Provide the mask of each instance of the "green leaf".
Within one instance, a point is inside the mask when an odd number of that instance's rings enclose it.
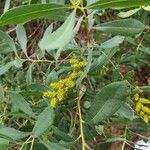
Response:
[[[8,144],[10,142],[6,139],[0,138],[0,145],[3,144]]]
[[[66,20],[63,25],[51,34],[49,36],[43,37],[43,38],[39,43],[39,47],[42,49],[50,50],[54,49],[58,49],[62,48],[67,44],[69,43],[71,39],[73,34],[73,30],[75,23],[75,17],[76,11],[74,10]]]
[[[27,87],[28,90],[34,91],[38,93],[41,92],[42,93],[47,91],[50,90],[50,87],[39,83],[34,83],[36,84],[32,84],[28,86]]]
[[[5,3],[4,9],[4,13],[9,9],[10,5],[10,0],[6,0]]]
[[[31,134],[34,138],[37,137],[38,137],[44,133],[48,128],[52,126],[54,119],[54,110],[51,108],[49,107],[47,108],[39,115],[36,123],[32,131],[32,134]]]
[[[26,32],[24,26],[20,24],[21,25],[17,25],[16,30],[17,38],[22,49],[25,55],[27,56],[27,37]]]
[[[58,127],[52,126],[53,131],[56,136],[58,136],[61,140],[69,142],[72,142],[74,139],[66,133],[57,128]]]
[[[88,55],[87,62],[88,62],[87,66],[86,66],[82,75],[78,78],[76,82],[77,86],[81,85],[81,83],[83,80],[87,75],[90,70],[92,62],[92,50],[89,49],[88,52],[89,50]]]
[[[4,32],[0,30],[0,39],[4,40],[4,42],[8,44],[11,50],[12,49],[15,53],[16,55],[17,53],[17,52],[15,44],[13,40],[9,35]]]
[[[46,82],[47,86],[48,85],[52,82],[54,82],[58,81],[58,75],[56,71],[54,70],[52,70],[47,77]]]
[[[0,84],[0,100],[1,102],[4,98],[4,91],[2,86]]]
[[[139,87],[139,88],[145,92],[150,92],[150,86],[143,86]]]
[[[1,67],[0,68],[0,76],[6,73],[13,65],[14,63],[12,62],[14,61],[10,62],[6,64]]]
[[[150,11],[150,6],[146,6],[148,7],[142,7],[144,10],[149,11]]]
[[[55,18],[55,16],[59,16],[58,15],[63,13],[63,11],[70,8],[68,5],[52,4],[34,4],[30,5],[27,5],[21,6],[14,8],[11,9],[5,13],[0,17],[0,25],[7,25],[7,24],[11,25],[24,23],[30,21],[34,19],[42,18],[46,18],[51,17]]]
[[[34,113],[33,113],[31,108],[29,104],[22,96],[22,95],[19,94],[15,92],[11,92],[10,95],[10,99],[13,105],[15,106],[20,110],[26,114],[34,118],[35,118],[35,117]]]
[[[20,131],[13,128],[6,127],[4,128],[0,128],[0,137],[2,135],[7,137],[15,141],[15,140],[19,140],[28,136],[29,136],[29,133],[23,132]]]
[[[21,68],[22,67],[22,63],[23,63],[20,59],[16,58],[13,62],[13,63],[16,68]]]
[[[33,62],[29,67],[26,74],[26,79],[27,85],[30,85],[32,82],[32,75],[34,64]]]
[[[120,20],[117,20],[105,23],[102,24],[96,27],[93,27],[96,29],[100,31],[107,32],[114,34],[128,36],[133,36],[140,33],[141,32],[145,29],[145,25],[139,21],[135,19],[124,19]]]
[[[139,7],[149,5],[150,5],[150,1],[148,0],[100,0],[88,6],[87,8],[94,9],[110,8],[124,8]]]
[[[43,94],[43,92],[50,91],[51,89],[51,88],[45,85],[43,85],[38,83],[36,84],[30,84],[28,87],[27,85],[27,89],[20,92],[20,94],[26,97],[33,96],[37,97],[41,97]]]
[[[126,18],[131,16],[139,11],[141,8],[135,8],[137,9],[133,9],[126,12],[121,11],[121,12],[117,15],[122,18]]]
[[[124,117],[130,120],[131,120],[135,119],[134,112],[134,110],[127,104],[126,104],[122,106],[121,107],[117,112],[117,114],[118,114],[122,117]]]
[[[48,148],[48,150],[70,150],[62,146],[58,143],[48,142],[40,142]]]
[[[104,64],[105,66],[114,55],[118,50],[117,48],[112,48],[114,49],[104,49],[106,50],[102,51],[102,54],[98,57],[100,58],[98,58],[93,62],[91,67],[90,70],[92,71],[103,66]]]
[[[0,138],[0,150],[8,150],[8,148],[9,148],[15,144],[9,144],[9,140],[2,138]]]
[[[126,83],[125,81],[121,81],[119,82],[115,82],[108,85],[103,88],[97,93],[95,97],[92,101],[91,107],[87,115],[86,121],[87,120],[89,122],[97,123],[111,116],[125,103],[127,96],[127,88]]]
[[[52,33],[53,28],[53,24],[51,24],[51,25],[47,27],[44,33],[43,37],[45,37]]]
[[[116,36],[106,41],[99,46],[103,49],[113,48],[118,46],[124,41],[124,37],[122,36]]]

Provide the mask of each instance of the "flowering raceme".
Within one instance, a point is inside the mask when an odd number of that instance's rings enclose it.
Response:
[[[150,120],[150,106],[149,108],[150,104],[150,100],[145,98],[141,98],[140,99],[139,94],[135,94],[134,97],[135,102],[136,100],[135,110],[146,123],[148,123]]]
[[[70,63],[73,69],[73,71],[67,78],[57,81],[59,82],[51,83],[50,86],[53,90],[54,91],[48,91],[43,93],[43,96],[48,98],[50,99],[50,103],[52,107],[55,107],[64,100],[68,93],[70,89],[74,88],[75,87],[77,78],[78,78],[82,75],[84,67],[87,65],[87,62],[78,60],[79,59],[72,59],[71,58]]]

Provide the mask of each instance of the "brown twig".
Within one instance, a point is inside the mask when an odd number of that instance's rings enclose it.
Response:
[[[80,102],[82,98],[83,97],[86,90],[86,87],[84,86],[83,85],[79,91],[77,99],[77,106],[79,118],[80,133],[80,134],[82,145],[82,150],[86,150],[86,148],[89,149],[90,149],[90,148],[85,141],[84,133],[83,129],[83,125],[84,121],[83,122],[82,116]]]

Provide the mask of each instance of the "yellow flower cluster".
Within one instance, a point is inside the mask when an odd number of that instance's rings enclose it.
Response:
[[[67,95],[70,89],[74,88],[75,86],[75,85],[77,78],[81,76],[83,72],[84,67],[87,65],[87,62],[78,60],[79,59],[72,59],[71,58],[70,63],[73,68],[73,72],[65,79],[63,79],[55,83],[51,83],[50,86],[53,90],[53,91],[44,92],[43,95],[45,97],[50,98],[51,102],[51,106],[54,107],[61,102],[62,102]]]
[[[150,104],[150,100],[145,98],[141,98],[140,99],[139,94],[135,94],[134,96],[134,100],[136,101],[135,111],[139,114],[142,119],[143,117],[143,119],[147,124],[150,120],[150,106],[149,108]]]

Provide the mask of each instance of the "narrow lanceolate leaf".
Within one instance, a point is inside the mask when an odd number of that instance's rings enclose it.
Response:
[[[127,104],[124,104],[124,106],[123,104],[117,112],[118,115],[122,117],[124,117],[131,120],[135,119],[134,112],[135,111],[131,108],[133,107],[131,107]]]
[[[13,50],[17,55],[17,52],[15,44],[13,40],[9,35],[4,32],[0,30],[0,39],[4,40],[4,42],[8,44],[11,50]]]
[[[88,8],[95,9],[110,8],[125,8],[138,7],[150,5],[150,0],[100,0],[88,6]]]
[[[19,140],[28,136],[29,136],[29,133],[23,132],[20,131],[13,128],[5,127],[4,128],[0,128],[0,135],[6,136],[7,137],[13,140]]]
[[[0,76],[6,73],[13,65],[14,63],[12,62],[14,61],[10,62],[6,64],[1,66],[0,69]]]
[[[49,85],[50,83],[58,81],[58,75],[56,71],[54,70],[52,70],[48,75],[46,80],[46,84]]]
[[[0,145],[3,144],[9,144],[9,141],[7,139],[1,138],[0,139]]]
[[[139,21],[135,19],[124,19],[120,20],[117,20],[105,23],[102,24],[96,27],[93,27],[96,29],[100,31],[107,32],[114,34],[128,36],[133,36],[140,33],[141,32],[145,29],[145,25]]]
[[[113,49],[108,48],[110,49],[104,49],[106,50],[102,51],[102,54],[93,62],[91,66],[90,71],[92,71],[98,68],[100,68],[104,65],[106,65],[118,50],[117,48],[111,48]]]
[[[30,85],[32,82],[32,75],[34,64],[32,63],[29,67],[27,71],[26,78],[27,85]]]
[[[108,85],[101,89],[96,95],[93,101],[92,102],[91,107],[87,115],[87,121],[90,122],[97,123],[111,116],[125,103],[127,96],[127,86],[125,81],[121,81],[119,82],[115,82]]]
[[[53,24],[49,25],[51,26],[48,26],[44,33],[43,37],[49,36],[52,32],[53,28]]]
[[[140,10],[142,9],[140,8],[135,8],[137,9],[133,9],[125,12],[122,12],[122,11],[117,15],[122,18],[126,18],[131,16],[136,13]]]
[[[58,143],[48,142],[42,142],[44,141],[40,142],[44,145],[46,145],[44,146],[48,148],[48,150],[70,150],[62,146]]]
[[[26,32],[24,26],[20,24],[21,25],[17,25],[16,30],[17,38],[22,49],[25,55],[27,56],[27,37]]]
[[[67,5],[53,4],[34,4],[30,5],[27,5],[21,6],[14,8],[11,9],[5,13],[0,17],[0,25],[5,25],[10,24],[8,25],[19,24],[24,23],[34,19],[42,18],[46,18],[51,17],[55,18],[56,15],[58,17],[61,13],[61,16],[63,12],[64,14],[64,10],[71,8]]]
[[[31,108],[29,104],[24,98],[23,96],[17,93],[13,92],[11,93],[10,94],[10,99],[13,105],[14,105],[20,110],[26,114],[30,116],[35,118],[35,117],[34,113],[33,113]]]
[[[4,91],[2,86],[0,84],[0,101],[4,99]]]
[[[58,49],[62,48],[68,43],[69,43],[72,38],[74,26],[75,24],[75,17],[76,11],[74,10],[66,20],[62,26],[58,29],[48,36],[44,37],[43,38],[39,43],[39,47],[42,49],[50,50],[54,49]]]
[[[10,0],[6,0],[5,3],[4,9],[4,13],[9,9],[10,5]]]
[[[119,46],[124,40],[124,36],[116,36],[106,41],[99,46],[103,49],[113,48]]]
[[[32,133],[31,133],[34,138],[37,137],[38,137],[44,133],[48,128],[52,126],[54,119],[54,110],[51,108],[49,107],[47,108],[39,115],[36,123],[32,131]]]

